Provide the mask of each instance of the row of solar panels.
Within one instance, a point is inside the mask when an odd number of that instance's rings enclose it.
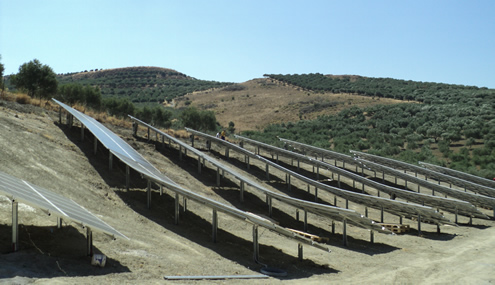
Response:
[[[260,185],[251,179],[234,170],[223,163],[211,157],[181,141],[142,121],[134,117],[128,116],[134,121],[156,132],[163,136],[198,156],[198,161],[205,160],[214,166],[226,172],[247,185],[249,185],[271,198],[277,199],[282,202],[297,208],[323,216],[327,216],[333,220],[343,221],[345,220],[351,224],[367,229],[385,233],[391,233],[382,226],[377,224],[372,220],[363,216],[352,210],[339,208],[327,205],[307,201],[276,193]],[[212,137],[209,139],[217,139]]]
[[[351,151],[357,158],[361,158],[385,166],[395,169],[399,169],[413,172],[438,181],[449,183],[473,192],[478,194],[490,197],[495,197],[495,188],[493,188],[495,185],[491,187],[482,185],[472,182],[455,177],[430,170],[426,168],[403,162],[370,154],[356,151]],[[431,168],[435,167],[430,164],[419,162],[421,164],[426,166],[427,165]],[[492,182],[492,181],[485,179],[488,182]]]
[[[481,212],[474,206],[471,203],[461,200],[446,198],[424,194],[385,185],[338,167],[332,165],[325,162],[321,162],[316,160],[312,160],[308,163],[325,167],[332,172],[344,176],[388,194],[419,204],[442,209],[449,212],[467,216],[470,217],[487,218],[487,216]],[[311,150],[312,154],[318,152],[318,148],[297,142],[284,139],[279,139],[289,146],[304,151]],[[354,159],[354,164],[359,165],[362,167],[368,167],[372,163],[362,162]],[[332,151],[321,149],[319,150],[327,157],[333,156]],[[303,158],[305,157],[298,154],[293,154],[293,157]],[[336,159],[336,155],[333,159]]]
[[[270,166],[286,173],[290,177],[294,177],[318,189],[322,189],[347,200],[373,208],[391,213],[398,216],[411,217],[421,217],[421,220],[433,222],[437,224],[454,224],[444,217],[436,210],[425,206],[411,204],[399,201],[372,196],[341,189],[321,183],[284,167],[267,159],[245,149],[237,145],[191,129],[186,128],[187,131],[195,135],[204,137],[206,139],[211,140],[223,145],[228,148],[233,149],[243,154],[258,160]],[[278,153],[291,155],[295,153],[268,145],[260,143],[256,146],[267,148],[273,148]]]
[[[159,185],[164,186],[173,191],[187,198],[239,219],[243,220],[252,224],[263,227],[304,244],[310,245],[329,252],[328,248],[306,237],[299,235],[260,216],[246,212],[200,195],[193,192],[180,186],[164,175],[152,165],[143,157],[123,140],[94,119],[70,107],[63,103],[53,99],[53,100],[87,127],[89,131],[95,135],[109,151],[119,158],[123,162],[147,178]]]
[[[418,201],[423,204],[441,208],[450,212],[462,214],[472,217],[489,218],[476,209],[471,203],[475,205],[492,208],[494,205],[492,198],[460,191],[426,181],[413,176],[396,171],[379,164],[353,158],[347,155],[346,162],[370,168],[372,164],[373,170],[384,171],[389,174],[403,178],[427,188],[436,190],[443,193],[448,193],[453,197],[461,200],[446,198],[442,199],[437,196],[427,195],[395,188],[396,190],[392,192],[393,187],[388,187],[380,186],[379,190],[395,194],[397,197],[401,196],[410,201],[414,202]],[[280,140],[305,153],[309,153],[330,159],[338,160],[342,159],[345,155],[327,150],[284,139]],[[269,145],[246,138],[236,136],[242,140],[248,142],[258,147],[261,147],[270,152],[280,153],[296,159],[304,159],[309,163],[315,165],[325,165],[325,163],[317,161],[305,156]],[[374,187],[377,183],[371,183],[371,180],[361,178],[360,181]],[[357,179],[357,175],[346,175],[352,179]],[[334,166],[330,171],[338,171]],[[330,170],[331,164],[326,164]],[[470,203],[461,203],[466,201]],[[344,174],[341,170],[339,173]]]

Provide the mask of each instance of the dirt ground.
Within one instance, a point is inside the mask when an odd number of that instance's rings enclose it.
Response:
[[[474,219],[471,226],[467,217],[459,217],[459,227],[443,226],[439,235],[434,225],[422,224],[422,235],[418,237],[417,222],[405,219],[404,223],[411,225],[411,232],[395,235],[375,234],[375,242],[371,244],[369,231],[351,226],[347,228],[349,246],[342,246],[342,224],[337,222],[335,235],[331,231],[331,220],[308,214],[309,232],[329,238],[330,253],[304,245],[304,260],[298,261],[296,242],[260,228],[260,262],[287,271],[287,276],[260,280],[165,281],[164,276],[233,275],[258,275],[262,266],[253,261],[252,225],[220,213],[218,239],[214,244],[211,237],[211,208],[193,202],[180,200],[182,207],[179,225],[174,224],[174,194],[167,189],[161,197],[157,186],[152,193],[151,210],[146,205],[146,182],[135,173],[131,173],[131,190],[125,191],[125,166],[114,161],[114,167],[109,171],[108,152],[100,144],[97,155],[93,154],[93,136],[86,131],[85,141],[81,141],[80,128],[77,124],[71,128],[58,124],[58,114],[28,105],[0,101],[0,171],[25,180],[67,197],[84,207],[129,238],[115,240],[103,233],[93,232],[94,250],[107,256],[106,266],[102,268],[90,265],[91,258],[86,255],[86,231],[72,222],[57,230],[56,219],[35,208],[23,204],[19,204],[19,251],[11,252],[11,201],[0,194],[0,283],[13,284],[159,284],[166,283],[223,284],[227,283],[250,284],[254,282],[262,284],[319,284],[422,283],[495,284],[495,229],[493,220]],[[268,215],[264,196],[247,186],[244,202],[240,203],[238,182],[225,176],[220,187],[216,187],[216,169],[204,168],[200,175],[195,157],[180,158],[177,146],[168,147],[149,143],[142,128],[137,137],[133,137],[130,129],[108,126],[125,140],[161,171],[180,185],[198,193],[249,212]],[[313,195],[307,193],[305,185],[294,180],[291,192],[287,191],[284,174],[272,171],[270,181],[266,181],[264,166],[254,161],[248,171],[243,158],[231,151],[228,161],[223,155],[224,150],[214,145],[211,155],[226,161],[249,177],[275,191],[303,199],[314,200]],[[286,227],[303,230],[303,222],[296,219],[295,209],[274,201],[273,219]],[[333,195],[319,193],[320,202],[333,202]],[[385,222],[398,223],[398,217],[386,213]],[[364,207],[351,203],[350,208],[364,214]],[[370,210],[370,217],[378,221],[380,213],[376,210]],[[301,166],[303,171],[311,175],[311,167]],[[204,149],[204,142],[196,141],[195,146]],[[454,214],[445,213],[453,221]],[[490,216],[493,211],[481,210]],[[329,175],[321,171],[319,176]]]

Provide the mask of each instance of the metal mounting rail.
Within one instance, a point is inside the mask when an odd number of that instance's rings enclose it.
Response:
[[[415,175],[420,174],[426,177],[434,179],[438,181],[442,181],[461,187],[465,189],[476,193],[482,195],[490,197],[495,198],[495,188],[482,185],[469,181],[434,171],[429,169],[404,162],[392,159],[361,152],[351,150],[350,152],[352,153],[357,157],[373,162],[396,169],[400,169],[410,171],[415,173]],[[469,174],[464,174],[464,177],[468,177]],[[419,162],[420,164],[427,165],[427,164]],[[493,182],[489,180],[483,179],[489,182]],[[431,167],[432,165],[428,165]]]
[[[351,201],[400,216],[411,217],[418,217],[418,221],[430,221],[438,225],[445,224],[455,225],[437,211],[429,207],[407,203],[399,201],[366,195],[344,190],[327,185],[314,180],[287,169],[267,159],[229,142],[220,139],[191,129],[186,128],[187,131],[193,134],[197,135],[224,145],[241,153],[256,159],[268,165],[286,173],[288,178],[288,183],[290,186],[290,177],[292,176],[308,184],[313,186],[317,189],[322,189],[335,195]],[[282,152],[286,150],[281,150]]]
[[[455,199],[447,198],[414,192],[385,185],[362,176],[330,164],[327,162],[320,161],[301,154],[291,152],[287,154],[294,158],[320,168],[320,167],[325,168],[333,173],[339,175],[339,182],[340,180],[340,176],[344,176],[362,184],[364,193],[364,185],[375,188],[377,190],[412,202],[419,204],[442,209],[458,215],[462,215],[470,217],[474,217],[487,219],[488,217],[470,203],[465,201]],[[292,147],[306,151],[306,150],[310,150],[314,153],[323,153],[328,151],[326,150],[308,145],[280,138],[280,140]],[[366,167],[359,161],[353,163],[361,167],[361,168]]]
[[[351,224],[367,229],[389,234],[392,233],[372,220],[361,215],[355,211],[307,201],[298,199],[271,191],[227,166],[223,163],[213,158],[176,138],[171,136],[156,128],[134,117],[129,116],[133,121],[145,127],[150,129],[171,141],[177,144],[198,156],[198,163],[202,161],[207,161],[217,168],[217,175],[219,170],[221,170],[228,173],[241,182],[241,199],[244,186],[251,186],[267,196],[267,201],[271,201],[272,198],[292,206],[296,208],[322,216],[326,216],[334,220],[342,221],[346,220]],[[133,129],[137,132],[137,127]],[[269,203],[269,207],[271,208],[271,203]]]
[[[200,195],[180,186],[163,174],[123,140],[104,126],[92,118],[62,103],[55,99],[52,99],[70,114],[68,122],[72,123],[73,119],[72,116],[77,118],[104,146],[108,148],[110,152],[121,160],[125,164],[138,172],[148,179],[148,207],[150,207],[151,199],[151,181],[161,186],[164,186],[176,193],[176,207],[175,211],[176,215],[176,224],[178,221],[179,195],[210,207],[214,212],[215,219],[217,216],[215,211],[219,211],[252,224],[254,233],[254,228],[260,226],[294,240],[300,244],[306,244],[325,251],[330,252],[329,248],[310,239],[294,233],[283,227],[279,226],[264,218],[254,214],[246,212],[240,210]],[[216,228],[212,228],[213,236],[215,240]],[[213,221],[211,225],[218,226],[217,221]],[[255,240],[253,235],[253,241],[257,247],[257,237]],[[60,112],[59,118],[61,122],[62,117]],[[302,258],[300,251],[300,260]],[[81,128],[82,132],[85,128]],[[255,259],[257,258],[255,252]]]

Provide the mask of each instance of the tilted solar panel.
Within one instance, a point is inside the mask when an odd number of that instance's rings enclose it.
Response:
[[[39,208],[57,217],[72,221],[83,226],[108,234],[114,237],[128,238],[82,207],[70,199],[67,198],[25,181],[14,177],[0,171],[0,192],[10,198],[11,200],[27,204],[34,207]]]

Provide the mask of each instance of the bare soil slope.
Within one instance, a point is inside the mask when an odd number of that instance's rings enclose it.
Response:
[[[347,94],[318,93],[311,91],[306,91],[294,86],[267,78],[255,79],[239,84],[237,88],[227,87],[219,89],[197,92],[175,99],[175,107],[183,107],[187,104],[206,110],[214,111],[218,122],[223,126],[228,126],[230,120],[234,122],[237,131],[262,129],[269,124],[296,121],[303,119],[314,119],[321,115],[336,114],[345,108],[370,106],[380,104],[396,104],[405,102],[398,100],[385,98],[371,97]]]
[[[219,213],[218,243],[211,242],[211,209],[187,200],[187,211],[181,213],[179,226],[174,224],[174,195],[168,190],[161,197],[157,189],[153,190],[151,210],[146,207],[146,182],[136,174],[132,174],[130,191],[125,190],[125,167],[114,161],[113,171],[108,168],[108,152],[100,146],[97,155],[93,154],[92,136],[88,134],[84,141],[80,141],[80,128],[74,125],[71,129],[57,123],[59,114],[30,106],[0,101],[0,171],[21,178],[72,199],[130,238],[114,240],[102,233],[93,232],[94,249],[108,257],[105,268],[91,266],[86,253],[85,231],[76,224],[67,224],[60,230],[56,228],[56,220],[37,209],[24,205],[19,205],[20,251],[11,253],[11,201],[0,195],[0,284],[162,284],[165,275],[215,275],[258,274],[261,266],[253,261],[252,227],[248,224]],[[418,238],[414,221],[406,220],[412,227],[411,233],[400,235],[375,234],[375,244],[369,243],[369,231],[348,226],[349,247],[342,246],[342,225],[337,223],[336,234],[331,234],[330,220],[309,214],[309,232],[331,238],[328,245],[332,250],[331,254],[305,245],[303,262],[297,260],[297,243],[260,228],[260,246],[261,262],[288,271],[288,277],[267,279],[255,282],[263,284],[287,283],[291,284],[443,283],[486,284],[495,282],[495,259],[492,252],[495,247],[495,230],[493,221],[474,219],[474,226],[467,226],[468,218],[460,218],[461,227],[442,227],[442,233],[438,235],[435,226],[423,224],[423,236]],[[244,203],[239,202],[238,182],[225,177],[221,187],[216,187],[216,169],[204,169],[200,176],[197,171],[197,160],[191,156],[179,161],[179,152],[175,147],[163,149],[147,142],[144,130],[133,138],[130,129],[109,126],[165,174],[182,186],[224,203],[255,213],[267,214],[265,198],[248,187]],[[271,190],[311,200],[304,184],[293,181],[292,192],[287,192],[283,174],[273,171],[271,181],[265,181],[264,166],[252,161],[252,166],[246,174]],[[273,218],[286,227],[302,229],[302,221],[296,220],[294,209],[275,202]],[[228,163],[242,171],[247,171],[243,158],[232,152]],[[185,281],[177,283],[227,283],[226,281]],[[214,147],[211,154],[223,159],[223,150]],[[324,201],[333,201],[333,196],[322,193],[318,195]],[[351,204],[351,208],[363,213],[363,206]],[[380,213],[373,209],[369,215],[377,220]],[[235,283],[252,284],[254,280],[235,280]],[[386,215],[386,221],[398,221],[397,217]],[[204,148],[204,143],[198,141],[195,145]],[[339,199],[339,205],[345,202]]]

